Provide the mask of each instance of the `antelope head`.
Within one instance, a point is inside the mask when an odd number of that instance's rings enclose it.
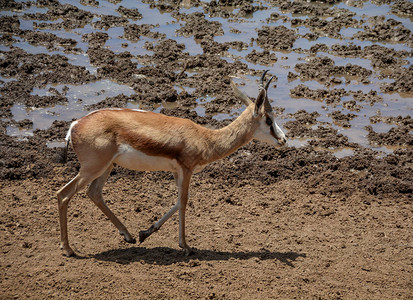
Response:
[[[268,98],[267,91],[270,84],[273,78],[272,76],[265,84],[264,78],[268,70],[264,71],[260,80],[259,87],[259,94],[255,102],[254,102],[245,94],[238,89],[231,79],[231,85],[233,89],[236,96],[247,106],[254,105],[253,116],[258,123],[258,127],[254,133],[253,138],[267,143],[274,146],[283,145],[286,143],[286,137],[284,133],[275,121],[275,116],[272,107]]]

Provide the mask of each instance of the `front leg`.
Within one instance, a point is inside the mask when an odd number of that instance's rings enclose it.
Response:
[[[179,246],[184,249],[186,255],[190,255],[192,253],[192,249],[187,245],[185,238],[185,214],[187,202],[188,201],[189,189],[190,180],[193,172],[187,171],[183,171],[178,173],[174,173],[175,180],[178,188],[178,202],[158,221],[146,230],[139,231],[139,238],[140,244],[153,233],[157,231],[179,208]]]
[[[185,237],[185,217],[186,207],[189,196],[189,187],[190,181],[192,174],[190,171],[184,171],[182,177],[178,179],[179,198],[178,202],[179,208],[179,246],[184,249],[186,255],[190,255],[193,252],[191,248],[187,245]]]
[[[179,225],[179,245],[183,250],[184,248],[185,255],[188,256],[192,254],[193,253],[193,249],[187,245],[185,238],[185,212],[183,213],[182,214],[180,210]]]
[[[178,210],[179,200],[171,209],[171,210],[166,213],[163,217],[149,228],[147,230],[143,230],[139,232],[139,242],[141,243],[153,233],[159,230],[162,225]],[[174,172],[173,173],[173,174],[177,187],[179,187],[178,177],[178,173]]]

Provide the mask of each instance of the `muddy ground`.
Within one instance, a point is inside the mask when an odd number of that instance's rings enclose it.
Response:
[[[177,298],[238,299],[305,298],[321,299],[413,299],[413,122],[410,116],[375,116],[369,120],[394,125],[388,132],[374,132],[373,126],[367,127],[368,138],[373,145],[386,145],[396,150],[387,155],[351,142],[332,126],[324,126],[317,119],[318,115],[300,109],[283,126],[289,138],[309,138],[308,145],[298,148],[290,146],[275,148],[254,141],[227,158],[212,164],[192,178],[191,197],[187,213],[187,242],[196,249],[188,258],[178,247],[178,221],[176,215],[141,245],[125,244],[112,225],[83,193],[76,194],[69,208],[69,238],[78,256],[65,258],[60,251],[56,192],[77,173],[79,167],[74,152],[70,150],[68,164],[62,163],[62,148],[49,148],[47,142],[62,141],[71,121],[55,121],[48,130],[33,129],[33,136],[23,138],[7,135],[8,126],[30,128],[34,125],[30,119],[15,121],[10,108],[16,103],[35,108],[47,107],[68,102],[64,91],[50,90],[44,97],[31,92],[50,84],[83,84],[104,78],[133,87],[135,93],[130,96],[119,95],[85,107],[87,111],[105,107],[125,107],[132,100],[151,111],[161,103],[169,102],[178,104],[173,108],[163,108],[162,113],[187,118],[204,125],[218,128],[229,124],[211,117],[216,113],[228,113],[233,107],[242,107],[234,97],[228,81],[230,77],[248,74],[259,78],[261,71],[252,69],[240,61],[230,62],[222,57],[230,48],[248,48],[249,42],[256,42],[263,50],[254,50],[245,59],[256,64],[270,64],[282,56],[273,51],[294,51],[309,54],[309,59],[295,66],[287,76],[292,79],[317,80],[330,89],[312,89],[301,84],[290,91],[292,96],[322,101],[333,108],[340,103],[352,112],[345,114],[333,109],[331,116],[335,123],[345,128],[363,106],[383,100],[376,92],[348,91],[333,86],[341,82],[343,73],[368,84],[372,72],[359,65],[336,66],[328,56],[315,56],[319,51],[343,57],[370,58],[373,67],[390,80],[382,86],[382,92],[411,93],[413,85],[413,66],[403,68],[412,52],[377,45],[361,47],[355,45],[315,45],[309,51],[295,48],[294,43],[300,37],[294,31],[283,26],[265,26],[258,31],[256,40],[220,43],[213,38],[223,34],[221,23],[209,20],[205,16],[232,18],[235,23],[252,12],[268,9],[268,4],[286,14],[273,13],[267,22],[283,19],[294,26],[307,26],[311,31],[304,38],[316,40],[320,35],[340,38],[338,28],[347,27],[363,29],[355,34],[359,40],[387,41],[388,39],[412,47],[412,32],[398,22],[379,17],[370,19],[367,25],[352,15],[351,11],[305,1],[269,1],[264,5],[252,1],[189,1],[191,6],[202,7],[203,12],[181,13],[179,8],[188,1],[143,1],[185,23],[176,35],[193,36],[202,47],[203,54],[190,55],[185,47],[157,30],[156,24],[130,25],[128,20],[143,18],[138,10],[122,7],[122,1],[110,1],[119,5],[118,14],[98,17],[83,9],[56,0],[38,0],[37,2],[0,1],[4,11],[10,12],[0,16],[0,44],[10,48],[7,51],[0,51],[0,76],[15,80],[3,80],[0,87],[0,298]],[[135,236],[170,209],[177,197],[172,174],[133,172],[116,167],[103,191],[107,203]],[[73,30],[91,23],[96,30],[124,26],[124,38],[133,42],[145,36],[157,41],[144,45],[153,55],[132,55],[125,44],[125,52],[116,53],[104,45],[109,38],[105,32],[92,32],[81,37],[89,44],[87,52],[77,47],[76,41],[43,30]],[[32,54],[12,45],[19,39],[52,50],[57,47],[66,53],[85,53],[98,73],[92,74],[85,67],[69,63],[66,56],[47,53]],[[378,5],[389,4],[393,13],[404,17],[413,17],[411,1],[372,1]],[[199,97],[213,95],[214,99],[205,105],[205,117],[193,111]],[[14,14],[31,6],[47,8],[47,13]],[[330,149],[352,149],[353,155],[337,158]],[[35,20],[35,30],[21,29],[22,20]],[[193,92],[178,92],[172,87],[177,84],[193,88]],[[80,1],[84,6],[99,7],[99,1]],[[307,19],[288,17],[288,12],[308,15]],[[283,115],[283,107],[275,107],[280,118]],[[355,6],[365,1],[346,1]]]

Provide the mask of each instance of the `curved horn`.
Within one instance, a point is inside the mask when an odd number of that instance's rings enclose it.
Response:
[[[264,81],[266,73],[270,70],[265,70],[262,75],[260,81],[259,86],[259,90],[264,89]]]
[[[271,82],[274,77],[273,75],[266,84],[265,86],[265,90],[267,91],[269,86]]]

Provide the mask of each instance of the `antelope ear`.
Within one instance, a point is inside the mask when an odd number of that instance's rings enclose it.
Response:
[[[252,102],[248,96],[244,93],[238,89],[238,88],[232,80],[230,80],[230,83],[236,97],[243,102],[247,106],[252,103]]]
[[[259,94],[256,100],[255,105],[254,115],[257,116],[262,108],[267,96],[266,94],[266,90],[264,89],[262,89]]]

